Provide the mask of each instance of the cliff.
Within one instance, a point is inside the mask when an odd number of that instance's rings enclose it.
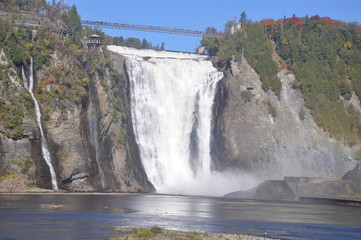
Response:
[[[304,105],[303,97],[300,90],[292,88],[292,83],[295,79],[294,75],[285,69],[281,70],[277,75],[282,84],[279,98],[270,90],[266,92],[262,89],[262,84],[258,74],[253,70],[244,58],[239,62],[232,61],[230,66],[226,71],[226,76],[220,84],[215,106],[215,115],[213,133],[212,151],[215,169],[221,170],[237,168],[256,177],[260,180],[271,179],[281,179],[285,176],[295,176],[333,178],[341,178],[343,174],[354,167],[357,161],[352,158],[358,150],[358,146],[350,147],[346,145],[341,141],[336,140],[316,125],[309,111]]]
[[[20,27],[18,23],[0,22],[0,128],[0,191],[19,191],[30,190],[37,186],[43,188],[52,189],[49,169],[42,155],[40,133],[34,113],[34,102],[25,88],[24,78],[30,78],[32,74],[31,67],[34,71],[34,94],[39,104],[42,115],[41,121],[49,149],[52,164],[56,173],[56,180],[60,189],[70,191],[106,191],[129,192],[153,192],[154,188],[145,175],[133,135],[128,94],[128,85],[124,70],[124,59],[100,48],[94,50],[82,48],[75,38],[63,34],[55,22],[44,15],[18,12],[15,19],[25,20],[30,17],[34,20],[42,18],[38,21],[39,26],[28,25]],[[0,18],[8,16],[6,12],[1,12]],[[50,30],[41,27],[52,25]]]
[[[55,107],[49,112],[50,119],[45,122],[44,128],[48,142],[52,160],[61,189],[72,191],[110,191],[133,192],[148,192],[154,190],[146,177],[135,146],[131,128],[130,110],[127,95],[126,81],[120,82],[116,85],[123,103],[122,112],[115,109],[110,99],[110,88],[109,71],[105,69],[105,74],[101,78],[96,75],[88,83],[86,96],[80,104],[75,104],[65,111],[59,109]],[[0,173],[5,178],[26,178],[25,183],[30,186],[34,185],[45,188],[51,188],[49,170],[42,156],[38,129],[34,119],[23,120],[24,132],[21,139],[10,139],[4,133],[0,133]],[[124,59],[113,55],[112,58],[118,69],[122,69]],[[50,61],[50,68],[61,61],[55,53]],[[35,78],[40,82],[44,75],[44,69],[36,72]],[[101,179],[100,173],[101,169],[104,173],[105,179]],[[22,91],[22,86],[16,83],[16,88]],[[14,82],[21,82],[20,78],[16,77]],[[30,166],[24,170],[27,161]],[[91,129],[92,123],[95,129]],[[96,130],[96,134],[90,133]],[[92,139],[95,135],[97,139]]]

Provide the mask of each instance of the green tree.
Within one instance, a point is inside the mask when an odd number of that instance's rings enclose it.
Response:
[[[121,46],[124,45],[124,39],[121,35],[121,37],[113,37],[112,40],[112,44],[115,45]]]
[[[214,27],[207,27],[205,31],[207,35],[208,34],[217,34],[217,29]]]
[[[138,48],[142,48],[142,44],[140,40],[137,38],[130,37],[131,38],[127,38],[125,41],[125,46]]]
[[[73,5],[70,10],[67,16],[66,17],[65,22],[68,29],[74,40],[78,43],[80,43],[82,34],[82,26],[81,22],[80,17],[78,14],[77,9],[75,5]]]
[[[243,27],[247,22],[247,16],[245,12],[246,11],[243,11],[240,16],[240,22],[242,25]]]
[[[17,66],[21,66],[23,64],[24,58],[24,49],[20,45],[15,42],[11,41],[9,44],[9,51],[10,57],[13,63]]]
[[[146,49],[150,48],[150,46],[148,42],[145,38],[143,38],[142,43],[142,48]]]
[[[213,37],[209,37],[205,36],[201,41],[202,46],[204,46],[208,52],[209,55],[213,56],[217,55],[217,54],[219,50],[220,45],[220,41],[217,39]]]

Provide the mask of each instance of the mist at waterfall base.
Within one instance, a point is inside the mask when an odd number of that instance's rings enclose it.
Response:
[[[223,78],[223,73],[214,68],[207,56],[195,54],[137,49],[115,46],[108,46],[108,49],[126,57],[126,70],[129,78],[132,121],[136,140],[138,144],[142,162],[148,178],[152,182],[158,193],[219,196],[234,191],[254,186],[258,181],[253,177],[235,170],[224,172],[218,172],[212,171],[212,163],[210,153],[212,110],[217,83]]]

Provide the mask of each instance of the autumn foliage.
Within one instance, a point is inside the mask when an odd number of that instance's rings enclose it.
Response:
[[[303,22],[302,24],[301,18],[297,17],[293,17],[291,18],[286,18],[285,21],[287,23],[292,23],[297,25],[297,28],[302,28],[303,26]]]
[[[336,21],[334,20],[329,17],[320,17],[319,15],[315,15],[311,17],[310,16],[310,21],[315,22],[320,22],[325,23],[330,25]]]
[[[261,23],[268,27],[274,28],[276,25],[276,21],[272,19],[264,19],[259,22]]]
[[[264,19],[258,22],[269,28],[274,29],[275,29],[278,23],[279,26],[281,24],[279,23],[286,24],[295,24],[297,27],[297,29],[301,29],[307,22],[318,23],[323,23],[329,25],[331,25],[338,21],[325,16],[323,17],[318,16],[320,15],[315,15],[309,18],[305,17],[302,18],[294,16],[289,18],[285,18],[283,21],[280,19],[276,21],[277,20],[271,19]]]

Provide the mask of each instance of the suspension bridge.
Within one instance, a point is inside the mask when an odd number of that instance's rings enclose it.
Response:
[[[128,24],[122,23],[115,23],[98,21],[82,20],[82,24],[86,26],[98,28],[122,29],[129,30],[155,32],[171,34],[175,34],[192,36],[201,37],[208,37],[223,38],[223,33],[209,33],[201,31],[193,30],[181,29],[173,28],[161,27],[157,26],[143,25]]]

